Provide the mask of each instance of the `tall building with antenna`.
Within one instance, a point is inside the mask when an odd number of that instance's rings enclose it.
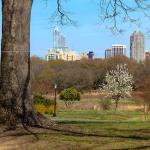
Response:
[[[59,26],[55,26],[53,30],[53,48],[57,50],[58,49],[62,49],[63,50],[67,49],[67,44],[65,36],[61,33],[58,27]]]
[[[59,48],[59,42],[60,32],[58,27],[56,25],[53,30],[53,48],[55,49]]]
[[[66,38],[60,31],[58,27],[59,26],[55,26],[53,30],[53,48],[52,48],[48,50],[48,54],[46,55],[46,59],[47,61],[52,60],[56,60],[60,59],[58,60],[73,61],[78,60],[78,54],[74,51],[68,49],[67,45]]]

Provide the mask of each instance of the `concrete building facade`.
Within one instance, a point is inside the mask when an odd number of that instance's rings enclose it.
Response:
[[[65,36],[62,34],[57,26],[55,26],[53,30],[53,48],[49,49],[47,55],[46,54],[46,59],[47,61],[54,60],[58,60],[73,61],[78,60],[78,53],[72,50],[70,50],[68,49]]]
[[[88,54],[85,52],[84,52],[80,54],[80,59],[88,59]]]
[[[88,59],[92,60],[95,59],[95,53],[93,51],[89,51],[87,55],[88,55]]]
[[[126,45],[116,44],[114,45],[112,45],[112,57],[119,56],[126,56]]]
[[[141,62],[145,60],[145,37],[143,33],[139,31],[137,32],[136,30],[135,33],[134,31],[130,37],[130,58],[136,60],[137,62]]]
[[[105,58],[110,58],[118,56],[126,56],[126,45],[119,44],[115,44],[114,46],[113,44],[111,49],[106,49],[105,52]]]
[[[111,58],[112,56],[112,50],[110,49],[106,49],[105,52],[105,58]]]
[[[53,49],[49,49],[48,51],[48,55],[47,53],[46,58],[47,61],[54,60],[58,60],[71,61],[75,61],[79,59],[78,53],[74,52],[76,51],[68,50],[70,51],[66,50],[58,49],[57,50],[52,48]]]

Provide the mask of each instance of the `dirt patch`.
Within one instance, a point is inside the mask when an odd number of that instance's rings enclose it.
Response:
[[[143,110],[145,108],[141,105],[142,106],[138,105],[140,106],[134,105],[123,105],[119,107],[119,110],[125,110],[134,111],[139,110]]]
[[[36,145],[36,143],[41,144],[39,140],[32,134],[31,134],[24,129],[20,127],[21,128],[17,128],[17,130],[13,131],[5,131],[5,129],[4,128],[0,126],[0,150],[21,150],[19,149],[25,150],[29,150],[29,145],[33,147],[37,146]],[[31,129],[34,133],[39,133],[44,131],[41,129]],[[44,132],[46,132],[45,130]]]

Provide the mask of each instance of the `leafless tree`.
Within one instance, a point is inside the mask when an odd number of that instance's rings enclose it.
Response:
[[[140,24],[141,18],[139,17],[135,17],[135,13],[137,12],[141,13],[145,16],[150,19],[149,13],[150,9],[150,1],[148,0],[134,0],[130,1],[126,0],[101,0],[99,1],[100,13],[100,19],[105,22],[106,21],[108,21],[110,25],[110,29],[114,32],[118,31],[121,32],[123,31],[122,27],[119,27],[118,24],[119,24],[118,22],[124,23],[126,22],[130,23],[134,23],[139,26]]]
[[[126,22],[130,23],[135,24],[138,26],[140,26],[141,22],[141,18],[140,17],[135,15],[137,12],[142,14],[149,19],[150,19],[149,10],[150,12],[150,1],[148,0],[134,0],[130,1],[126,0],[96,0],[93,2],[97,2],[99,10],[99,15],[100,21],[108,23],[109,30],[110,28],[112,32],[123,32],[123,28],[119,26],[120,21],[122,23],[126,23]],[[57,6],[58,6],[56,10],[52,16],[54,16],[51,18],[59,23],[59,24],[63,25],[70,24],[74,24],[75,26],[76,22],[72,19],[71,20],[71,16],[69,16],[70,13],[66,11],[63,5],[64,0],[57,0]],[[70,1],[72,0],[67,0]],[[47,1],[49,0],[45,0]]]

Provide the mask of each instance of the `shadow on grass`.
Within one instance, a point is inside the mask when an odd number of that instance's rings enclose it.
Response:
[[[149,147],[150,149],[150,145],[146,146],[141,146],[132,148],[128,148],[116,149],[108,149],[111,150],[144,150],[144,149],[148,150]]]
[[[110,130],[110,131],[130,132],[131,133],[131,132],[150,133],[150,129],[116,129],[116,128],[109,128],[109,129],[107,129],[107,130]],[[106,130],[106,129],[105,129]]]
[[[144,135],[142,134],[150,133],[150,129],[125,129],[109,128],[105,128],[101,130],[95,131],[93,131],[97,133],[87,133],[84,132],[85,130],[81,128],[77,128],[77,129],[72,125],[66,126],[63,122],[64,126],[60,124],[59,126],[49,127],[39,127],[31,128],[31,130],[33,130],[35,135],[34,136],[38,137],[36,141],[41,138],[39,137],[42,135],[59,136],[61,135],[79,137],[90,137],[109,138],[116,138],[117,142],[119,140],[123,140],[123,141],[127,139],[133,140],[137,140],[139,142],[143,140],[150,140],[150,136],[148,135]],[[0,138],[7,137],[7,136],[11,137],[15,137],[28,136],[32,136],[32,134],[31,133],[24,130],[20,130],[20,129],[16,132],[8,132],[10,131],[2,132],[0,134]],[[142,146],[141,144],[141,146],[133,148],[112,149],[108,149],[110,150],[136,150],[147,149],[149,148],[150,150],[150,145]],[[84,123],[85,127],[86,127],[86,123]],[[90,132],[91,132],[90,129],[87,128]],[[108,142],[108,144],[111,143],[111,139],[110,142]],[[107,143],[103,143],[106,144],[107,144]],[[121,133],[118,133],[119,132]],[[11,138],[10,139],[11,141]]]
[[[122,135],[117,134],[112,134],[114,133],[109,134],[109,133],[103,134],[89,133],[85,133],[81,131],[76,131],[72,129],[74,128],[64,127],[40,127],[36,128],[33,129],[38,129],[40,128],[41,130],[42,128],[42,132],[38,133],[39,131],[33,133],[37,136],[45,134],[51,134],[53,133],[47,131],[55,131],[57,135],[58,134],[62,133],[60,134],[68,136],[85,137],[94,137],[111,138],[111,137],[114,138],[130,139],[139,140],[150,140],[150,136],[135,135],[131,132],[137,131],[141,131],[143,130],[125,130],[111,129],[107,129],[112,131],[114,132],[121,131],[121,133]],[[33,135],[29,132],[17,132],[15,133],[14,131],[14,133],[3,135],[2,135],[3,133],[0,134],[0,138],[8,136],[18,136]],[[124,133],[125,132],[127,131],[130,131],[130,135],[123,135]],[[145,132],[147,131],[145,130],[143,131]],[[43,131],[44,129],[45,131],[45,132]]]

